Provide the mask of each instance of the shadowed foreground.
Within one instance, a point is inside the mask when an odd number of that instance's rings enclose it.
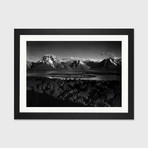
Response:
[[[121,105],[121,81],[105,81],[75,80],[66,80],[52,79],[37,77],[27,77],[27,106],[30,107],[83,107],[120,107]]]

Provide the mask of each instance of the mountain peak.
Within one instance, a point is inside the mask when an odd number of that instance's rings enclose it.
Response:
[[[83,59],[76,57],[66,57],[61,58],[54,56],[56,55],[50,54],[44,54],[38,62],[34,63],[27,61],[27,65],[28,69],[43,70],[86,70],[90,69],[101,70],[113,70],[120,69],[121,65],[121,59],[115,59],[111,57],[101,60],[101,61],[93,59]]]
[[[46,54],[42,56],[42,57],[38,62],[39,64],[40,62],[43,63],[50,65],[54,68],[54,66],[55,68],[54,63],[57,59],[55,55],[51,54]]]
[[[45,54],[41,57],[44,58],[50,58],[55,59],[57,57],[53,54]]]
[[[103,65],[107,65],[110,66],[108,65],[113,66],[117,66],[117,62],[114,58],[110,57],[109,58],[102,60],[101,63],[105,64]]]

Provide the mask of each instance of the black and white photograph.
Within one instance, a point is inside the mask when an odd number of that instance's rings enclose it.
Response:
[[[27,41],[27,70],[26,68],[27,76],[27,107],[122,107],[121,86],[121,69],[122,65],[121,52],[121,41]]]
[[[133,29],[16,29],[15,32],[15,96],[15,118],[18,119],[33,119],[102,119],[125,119],[133,118]]]

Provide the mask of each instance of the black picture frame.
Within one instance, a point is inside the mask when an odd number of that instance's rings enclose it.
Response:
[[[134,29],[128,28],[130,29],[14,29],[14,119],[134,119]],[[24,58],[20,56],[20,36],[22,35],[128,35],[128,112],[126,113],[75,113],[52,113],[46,112],[48,113],[28,112],[24,112],[22,113],[19,111],[20,107],[20,98],[21,100],[20,91],[20,66],[21,68],[20,62],[20,58]]]

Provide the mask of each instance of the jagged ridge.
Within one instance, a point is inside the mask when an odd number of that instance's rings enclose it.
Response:
[[[41,70],[45,71],[52,70],[90,70],[88,69],[97,70],[120,70],[121,68],[121,59],[115,59],[111,58],[105,59],[101,61],[98,60],[98,61],[89,60],[89,59],[82,60],[76,57],[77,58],[71,57],[60,59],[56,57],[57,56],[50,54],[46,54],[48,55],[43,55],[43,56],[39,61],[35,63],[27,61],[27,70]]]

